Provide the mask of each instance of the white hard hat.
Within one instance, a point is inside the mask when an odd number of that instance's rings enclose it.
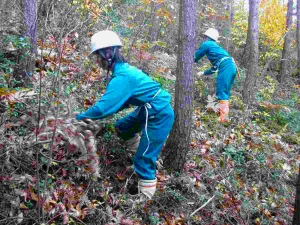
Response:
[[[91,37],[91,47],[90,54],[91,54],[97,50],[109,47],[117,46],[121,47],[122,45],[121,41],[119,37],[115,32],[108,30],[104,30],[96,33]]]
[[[216,41],[217,41],[219,37],[219,33],[216,29],[212,28],[210,28],[203,34],[205,35]]]

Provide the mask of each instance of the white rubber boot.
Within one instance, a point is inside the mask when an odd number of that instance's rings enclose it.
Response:
[[[146,180],[140,179],[138,183],[138,187],[140,195],[140,201],[146,201],[152,199],[156,191],[156,189],[157,179],[153,180]]]

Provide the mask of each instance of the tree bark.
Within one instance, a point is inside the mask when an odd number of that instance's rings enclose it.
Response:
[[[294,209],[295,211],[294,212],[292,225],[299,225],[300,223],[300,173],[298,173],[298,177],[296,187],[296,196],[295,200]]]
[[[176,71],[177,77],[175,87],[175,112],[176,118],[173,129],[167,142],[164,152],[164,163],[165,167],[174,171],[181,172],[183,168],[189,148],[192,121],[193,99],[193,90],[194,86],[193,75],[194,55],[196,35],[195,27],[196,28],[195,20],[196,16],[196,6],[194,0],[180,0],[180,15],[178,48],[177,67]]]
[[[249,5],[248,34],[247,40],[249,41],[250,51],[248,61],[249,62],[247,67],[247,74],[244,85],[243,92],[243,98],[246,103],[250,103],[251,101],[254,97],[254,93],[255,87],[254,88],[255,79],[258,74],[258,56],[259,52],[258,47],[259,40],[258,39],[258,24],[259,18],[258,14],[259,4],[260,0],[249,0]]]
[[[297,50],[298,54],[297,59],[297,69],[299,75],[300,73],[300,0],[297,0]]]
[[[159,17],[158,19],[156,14],[158,10],[162,7],[163,7],[163,3],[161,3],[157,4],[156,2],[152,2],[152,14],[149,25],[150,24],[152,25],[149,29],[149,34],[148,38],[149,42],[153,42],[157,41],[159,34],[160,24],[159,26],[160,20],[160,18]],[[151,50],[155,51],[155,47]]]
[[[251,35],[250,33],[251,29],[250,29],[252,21],[249,17],[248,20],[248,26],[246,42],[244,49],[242,60],[242,65],[246,68],[248,68],[249,61],[248,61],[250,57],[250,51],[251,45],[250,40],[251,42]],[[249,16],[250,18],[250,14],[249,12]]]
[[[228,7],[227,5],[229,13],[228,24],[228,37],[226,37],[227,39],[226,47],[227,51],[230,51],[231,45],[231,38],[232,26],[232,22],[234,17],[234,13],[233,0],[229,0]]]
[[[300,171],[298,174],[298,178],[296,186],[296,195],[294,207],[294,212],[292,225],[296,225],[300,224]],[[299,75],[300,73],[300,0],[297,0],[297,46],[298,54],[297,69]]]
[[[25,34],[25,36],[29,36],[31,43],[31,52],[35,54],[36,53],[37,43],[37,0],[24,0],[24,22],[26,26],[27,30]],[[26,73],[33,73],[35,68],[35,58],[33,57],[28,56],[26,68]]]
[[[284,44],[280,66],[281,68],[280,72],[277,77],[278,82],[282,82],[284,78],[288,71],[289,56],[290,52],[291,37],[290,28],[292,24],[293,3],[293,0],[288,0],[288,8],[286,18],[286,28],[287,32],[284,39]]]
[[[37,14],[36,10],[37,10],[36,4],[36,0],[24,0],[24,21],[27,28],[25,35],[26,36],[30,37],[31,42],[32,46],[32,50],[35,51],[36,47],[37,37],[37,28],[36,24],[37,18]]]

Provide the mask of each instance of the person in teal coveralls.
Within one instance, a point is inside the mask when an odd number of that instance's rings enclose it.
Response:
[[[122,45],[120,38],[116,33],[108,30],[104,30],[93,35],[91,39],[91,50],[90,54],[96,55],[101,68],[112,72],[110,79],[105,92],[101,98],[96,103],[83,113],[75,115],[77,120],[90,119],[101,119],[113,114],[131,105],[137,106],[135,110],[123,118],[116,122],[115,127],[121,137],[129,142],[133,140],[139,141],[138,147],[133,160],[134,171],[139,176],[138,188],[139,192],[147,199],[151,199],[156,191],[156,161],[169,134],[172,128],[174,120],[174,112],[171,106],[171,98],[170,94],[161,88],[160,84],[153,80],[145,73],[133,66],[125,62],[120,52]],[[140,140],[135,137],[141,132]]]
[[[195,62],[198,62],[202,57],[206,56],[212,65],[212,67],[208,69],[203,72],[202,71],[197,74],[198,78],[204,75],[210,75],[217,72],[218,73],[216,87],[216,95],[219,101],[220,107],[220,115],[219,122],[228,122],[229,105],[230,91],[234,82],[235,77],[237,72],[237,68],[233,59],[221,46],[216,43],[218,41],[219,35],[218,31],[213,28],[209,28],[204,34],[205,37],[203,42],[195,53],[194,58]]]

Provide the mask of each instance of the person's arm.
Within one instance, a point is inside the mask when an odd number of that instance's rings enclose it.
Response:
[[[214,73],[212,68],[210,68],[204,71],[204,75],[212,75]]]
[[[119,76],[121,77],[116,77],[112,79],[108,85],[106,90],[104,94],[101,99],[96,102],[93,106],[89,108],[86,112],[76,115],[76,119],[78,120],[87,119],[99,119],[104,118],[117,112],[121,109],[125,102],[130,98],[132,94],[132,90],[131,83],[128,78],[127,76]]]
[[[204,71],[204,75],[211,75],[217,72],[219,70],[214,66]]]
[[[196,52],[195,51],[194,57],[194,61],[197,62],[203,57],[204,57],[207,51],[207,46],[204,42]]]
[[[196,78],[199,79],[205,75],[211,75],[216,72],[214,69],[214,67],[210,68],[204,71],[205,72],[201,71],[196,74]]]

